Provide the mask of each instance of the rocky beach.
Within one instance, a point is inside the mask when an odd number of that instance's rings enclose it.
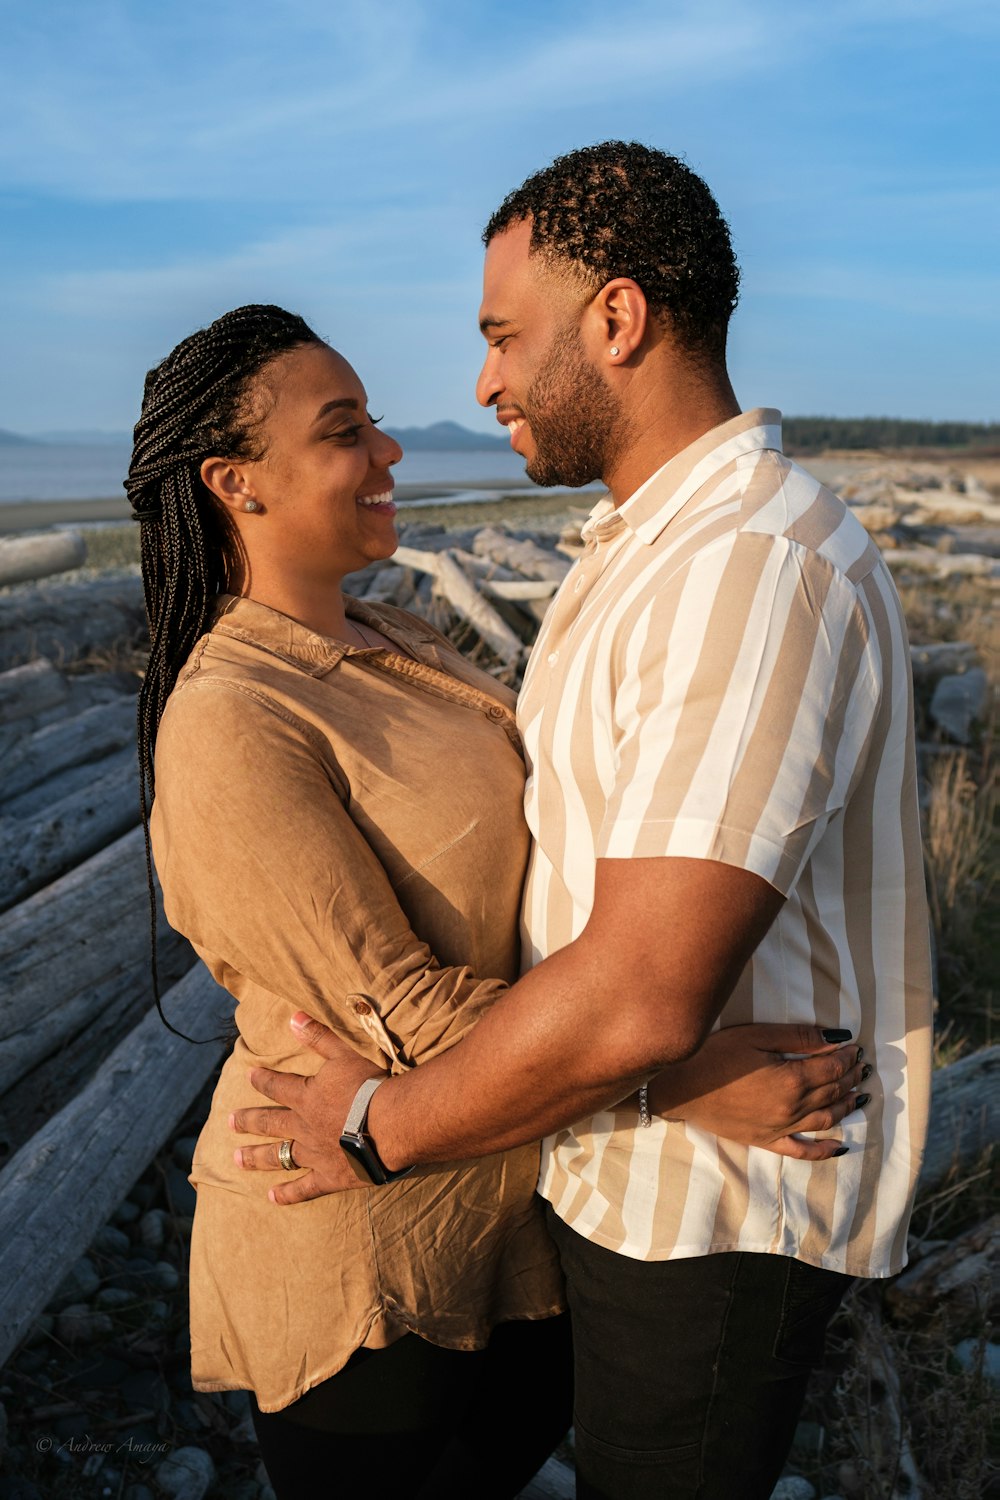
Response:
[[[134,1500],[269,1500],[243,1393],[198,1395],[188,1379],[185,1278],[194,1194],[185,1177],[223,1044],[192,1048],[166,1031],[150,1008],[144,866],[133,772],[132,720],[144,649],[136,529],[121,517],[121,500],[0,505],[0,743],[5,771],[0,800],[0,955],[0,1076],[7,1086],[0,1118],[0,1360],[0,1500],[111,1496]],[[938,459],[829,453],[805,465],[835,487],[878,543],[897,582],[910,625],[939,1007],[934,1125],[907,1271],[887,1287],[861,1289],[847,1304],[775,1500],[885,1500],[984,1495],[986,1421],[1000,1350],[988,1333],[1000,1286],[1000,1223],[986,1149],[996,1132],[998,1049],[990,1032],[997,937],[994,733],[998,676],[996,602],[1000,581],[1000,461],[984,457]],[[416,487],[419,507],[400,509],[400,552],[347,581],[349,592],[417,610],[502,680],[516,687],[544,609],[580,549],[579,528],[595,496],[515,491],[499,481],[476,490]],[[203,1037],[224,998],[194,964],[190,949],[161,925],[161,986],[170,1022]],[[572,1449],[562,1451],[524,1494],[533,1498],[572,1495]],[[58,574],[25,557],[34,536],[64,539],[69,526],[81,543],[58,542]]]

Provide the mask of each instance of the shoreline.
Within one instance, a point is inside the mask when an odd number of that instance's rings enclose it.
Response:
[[[487,479],[473,482],[405,483],[396,485],[395,494],[403,509],[421,509],[438,505],[446,506],[477,505],[506,499],[566,505],[573,496],[581,495],[580,503],[588,506],[594,502],[586,498],[597,493],[591,490],[544,490],[528,482],[515,479]],[[58,527],[104,523],[130,524],[132,518],[127,501],[123,496],[57,500],[42,499],[0,502],[0,535]]]

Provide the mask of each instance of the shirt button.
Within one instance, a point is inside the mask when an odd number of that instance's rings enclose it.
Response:
[[[547,660],[548,664],[551,666],[555,665],[558,659],[559,651],[554,651],[548,655]]]

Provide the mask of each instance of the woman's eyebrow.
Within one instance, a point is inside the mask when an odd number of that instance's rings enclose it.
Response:
[[[314,419],[314,424],[319,421],[333,410],[341,408],[347,408],[355,410],[359,409],[359,404],[357,400],[353,398],[337,398],[326,403],[322,406]]]

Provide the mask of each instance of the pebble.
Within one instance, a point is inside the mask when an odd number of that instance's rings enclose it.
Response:
[[[202,1500],[214,1478],[214,1464],[209,1454],[202,1449],[188,1446],[180,1448],[166,1458],[158,1467],[155,1475],[158,1486],[170,1500]]]
[[[810,1482],[801,1476],[786,1476],[780,1480],[772,1492],[771,1500],[816,1500],[816,1490]]]
[[[173,1265],[165,1261],[158,1261],[154,1267],[154,1283],[158,1289],[168,1293],[176,1290],[179,1284],[179,1274]]]
[[[166,1215],[162,1209],[151,1209],[141,1216],[138,1227],[138,1234],[139,1242],[145,1247],[156,1250],[162,1247],[166,1238]]]
[[[124,1288],[110,1285],[101,1288],[97,1293],[94,1301],[98,1308],[109,1310],[131,1305],[136,1301],[134,1293]]]
[[[971,1371],[977,1368],[979,1364],[981,1340],[973,1338],[967,1338],[956,1345],[953,1350],[954,1357],[963,1370]],[[1000,1385],[1000,1344],[987,1342],[983,1354],[983,1374],[993,1385]]]
[[[55,1329],[55,1319],[53,1315],[48,1313],[42,1313],[36,1318],[23,1342],[23,1347],[29,1349],[47,1341]]]
[[[112,1213],[112,1222],[118,1225],[131,1224],[140,1218],[141,1211],[137,1204],[126,1198]]]
[[[130,1249],[130,1241],[128,1235],[121,1229],[109,1224],[100,1230],[92,1243],[91,1249],[98,1253],[106,1255],[127,1255]]]
[[[64,1308],[56,1317],[56,1336],[63,1342],[69,1344],[92,1342],[98,1338],[110,1336],[114,1328],[112,1320],[105,1312],[92,1310],[87,1303],[76,1303]]]
[[[89,1300],[99,1288],[101,1279],[92,1262],[85,1256],[77,1260],[63,1279],[55,1295],[51,1300],[51,1305],[77,1303]]]

